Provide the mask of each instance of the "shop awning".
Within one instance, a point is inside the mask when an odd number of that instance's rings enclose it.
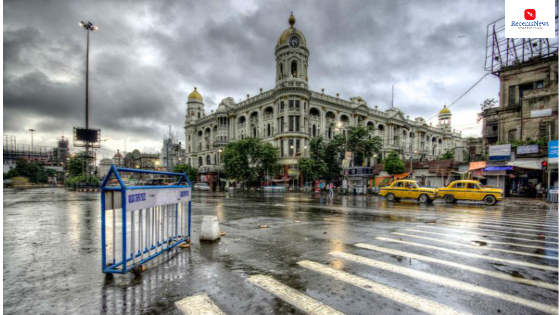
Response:
[[[513,166],[519,168],[527,169],[532,170],[541,170],[541,165],[542,159],[540,158],[535,158],[531,159],[519,159],[515,161],[508,162],[507,165],[509,166]]]
[[[506,171],[513,170],[513,166],[489,166],[484,169],[484,172],[501,171]]]
[[[481,161],[477,162],[470,162],[468,171],[472,171],[485,168],[486,166],[486,162],[484,161]]]

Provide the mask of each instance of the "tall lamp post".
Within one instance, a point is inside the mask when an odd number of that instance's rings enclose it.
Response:
[[[90,32],[98,30],[98,26],[92,25],[94,24],[88,21],[86,24],[86,22],[80,21],[79,25],[86,30],[87,34],[86,55],[86,80],[85,103],[85,128],[89,130],[89,36]],[[90,171],[89,166],[90,163],[89,158],[89,143],[86,142],[86,176],[89,180]]]
[[[30,153],[29,157],[30,155],[30,158],[33,151],[33,132],[37,130],[31,128],[27,130],[30,131],[31,135],[31,148]]]

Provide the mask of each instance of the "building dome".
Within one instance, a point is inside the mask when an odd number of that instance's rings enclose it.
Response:
[[[227,114],[228,110],[227,106],[223,103],[221,103],[218,107],[215,113],[218,114]]]
[[[189,94],[188,98],[191,99],[195,99],[200,101],[204,100],[203,99],[200,93],[198,92],[196,87],[194,87],[194,91],[193,92]]]
[[[440,111],[439,113],[440,115],[445,114],[451,114],[450,110],[448,110],[450,109],[446,107],[446,105],[443,106],[445,107],[441,110]]]
[[[286,29],[281,35],[278,41],[277,46],[279,46],[286,43],[287,42],[289,37],[293,34],[298,36],[299,37],[301,41],[301,45],[306,46],[306,41],[305,37],[302,32],[295,28],[294,25],[296,21],[296,20],[292,13],[289,18],[289,20],[290,28]]]
[[[122,153],[121,155],[118,151],[114,156],[114,158],[122,158]]]

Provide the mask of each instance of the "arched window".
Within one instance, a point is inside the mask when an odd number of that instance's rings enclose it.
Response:
[[[316,137],[316,125],[313,125],[312,132],[313,137]]]
[[[257,135],[257,128],[255,128],[257,127],[253,128],[253,137],[255,137],[256,139]]]
[[[267,126],[267,136],[270,137],[271,135],[271,126],[269,123]]]
[[[211,159],[210,155],[207,155],[206,159],[206,163],[207,165],[211,165]]]
[[[280,78],[283,78],[284,72],[283,68],[283,64],[281,62],[280,65]]]
[[[296,61],[292,61],[291,66],[291,74],[293,78],[297,78],[297,63]]]
[[[199,165],[197,166],[202,166],[203,164],[203,158],[201,157],[199,157],[198,162]]]
[[[214,157],[214,164],[218,164],[218,159],[217,158],[218,156],[215,152]]]
[[[332,139],[332,127],[329,127],[328,134],[328,138],[331,139]]]

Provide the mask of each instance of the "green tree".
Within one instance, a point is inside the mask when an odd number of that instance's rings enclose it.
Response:
[[[453,149],[449,149],[438,159],[441,160],[447,160],[454,159],[454,151]]]
[[[385,171],[391,175],[404,173],[405,172],[405,168],[404,163],[399,157],[397,153],[394,150],[390,152],[390,153],[383,161],[383,167]]]
[[[255,183],[263,176],[267,174],[273,175],[277,173],[279,169],[278,161],[279,157],[278,149],[268,142],[263,142],[255,138],[249,138],[227,144],[223,152],[223,159],[226,173],[229,178]]]
[[[78,176],[85,172],[85,157],[80,154],[76,154],[78,155],[72,156],[68,162],[68,169],[69,177]]]
[[[344,152],[347,144],[347,150],[353,153],[353,165],[358,166],[363,165],[364,161],[371,157],[375,154],[379,154],[382,147],[382,139],[377,136],[373,136],[369,133],[373,130],[362,126],[356,126],[347,128],[348,136],[346,140],[346,136],[339,134],[334,137],[331,143],[339,148],[340,152]]]
[[[174,167],[173,172],[178,173],[186,173],[188,178],[191,182],[192,183],[196,182],[197,168],[193,167],[188,164],[179,164]]]
[[[35,183],[44,183],[48,182],[48,177],[56,176],[56,171],[49,169],[45,169],[44,165],[40,164],[36,162],[28,162],[24,159],[20,159],[16,162],[16,166],[10,170],[7,174],[7,178],[15,177],[16,176],[20,176],[28,178],[30,182]]]

